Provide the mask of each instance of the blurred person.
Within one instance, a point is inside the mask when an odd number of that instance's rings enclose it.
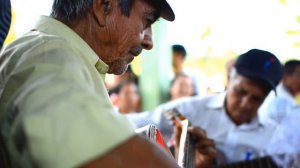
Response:
[[[281,83],[277,86],[276,91],[276,96],[274,93],[270,93],[266,100],[260,109],[259,112],[260,117],[263,122],[271,122],[280,123],[284,117],[288,115],[290,113],[295,113],[296,109],[300,107],[299,106],[296,100],[296,96],[300,93],[300,60],[288,60],[284,65],[284,70],[283,77]]]
[[[108,90],[109,94],[109,97],[113,105],[118,112],[118,95],[120,88],[121,84],[127,81],[133,81],[138,87],[138,83],[139,81],[138,76],[135,75],[132,70],[131,65],[128,65],[128,67],[126,71],[121,75],[107,74],[105,78],[105,85]]]
[[[256,49],[252,49],[238,57],[234,66],[231,71],[228,87],[226,92],[214,96],[204,97],[197,96],[188,98],[184,98],[169,102],[158,107],[154,111],[137,114],[129,114],[127,116],[134,126],[138,127],[149,124],[154,124],[159,128],[167,141],[171,139],[173,133],[173,129],[164,116],[163,113],[171,109],[175,108],[183,115],[192,122],[193,125],[203,128],[206,132],[209,138],[213,139],[217,146],[219,158],[218,159],[219,164],[231,163],[234,162],[247,160],[266,155],[266,147],[269,143],[275,129],[274,125],[261,124],[257,117],[257,111],[270,91],[275,89],[281,78],[282,74],[282,67],[279,60],[272,53],[265,51]]]
[[[277,92],[276,96],[270,94],[267,101],[260,110],[265,110],[260,112],[268,114],[269,121],[273,122],[278,123],[277,128],[272,138],[271,144],[268,147],[268,151],[269,155],[271,155],[278,165],[284,167],[282,168],[299,167],[300,165],[300,133],[298,130],[300,127],[300,106],[297,101],[297,97],[300,93],[300,60],[290,60],[285,63],[284,68],[284,74],[281,83],[277,86],[276,90]]]
[[[184,63],[186,59],[187,55],[187,52],[184,46],[179,44],[174,44],[176,45],[172,45],[172,66],[174,74],[174,79],[177,75],[182,74],[184,74],[190,77],[192,80],[194,84],[194,91],[195,95],[205,95],[206,87],[205,79],[204,75],[200,71],[187,68],[184,67]]]
[[[195,94],[195,87],[192,79],[188,76],[184,74],[178,74],[173,80],[171,83],[170,92],[170,99],[173,100],[178,99],[183,97],[187,97],[194,96]]]
[[[123,81],[118,87],[116,93],[117,98],[116,103],[116,105],[117,111],[123,114],[135,112],[139,112],[140,110],[140,99],[139,90],[137,84],[133,81]]]
[[[277,127],[277,128],[272,138],[271,142],[268,146],[267,151],[270,156],[272,156],[273,160],[280,166],[283,168],[298,168],[300,165],[300,132],[298,131],[300,127],[300,107],[299,107],[295,109],[293,113],[291,113],[287,114],[287,116],[283,118],[281,122]]]
[[[105,73],[122,74],[126,70],[129,63],[145,49],[149,50],[153,47],[151,25],[160,17],[170,21],[175,19],[174,13],[166,0],[151,1],[147,0],[54,0],[50,17],[42,16],[35,27],[29,32],[9,45],[1,55],[0,76],[0,127],[1,131],[0,138],[1,149],[6,148],[13,167],[148,167],[178,167],[173,158],[168,155],[156,145],[136,134],[127,119],[122,116],[116,114],[110,102],[104,83]],[[200,155],[206,155],[206,150],[213,148],[213,146],[202,144],[207,137],[201,136],[201,140],[197,141],[200,150],[205,150]]]
[[[0,48],[0,52],[1,50],[3,45],[9,30],[11,22],[11,7],[10,0],[1,0],[0,17]]]
[[[176,76],[177,75],[185,72],[183,70],[183,65],[187,54],[185,49],[184,46],[177,44],[172,46],[172,64],[173,70]]]

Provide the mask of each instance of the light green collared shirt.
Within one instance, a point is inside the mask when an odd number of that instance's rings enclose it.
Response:
[[[14,163],[26,167],[36,167],[57,168],[76,167],[103,155],[134,135],[134,131],[127,119],[115,113],[109,99],[104,83],[104,77],[108,67],[85,42],[73,31],[62,23],[50,17],[42,16],[34,29],[23,37],[10,44],[0,56],[0,120],[1,132]]]

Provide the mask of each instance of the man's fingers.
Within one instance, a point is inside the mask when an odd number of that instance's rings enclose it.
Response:
[[[182,127],[180,126],[175,126],[174,129],[174,133],[175,145],[178,146],[180,142],[180,138],[182,130]]]
[[[195,141],[196,159],[196,167],[212,167],[213,162],[215,159],[217,155],[216,147],[214,142],[213,140],[208,138],[206,133],[205,130],[204,130],[199,127],[190,127],[189,126],[188,131],[193,137]]]
[[[180,136],[182,132],[182,127],[180,127],[176,126],[175,128],[174,126],[174,131],[175,137],[180,137]]]
[[[215,157],[217,154],[217,153],[214,141],[210,139],[203,139],[199,141],[197,141],[197,143],[195,145],[196,150],[200,153],[211,157]]]
[[[207,136],[205,130],[204,130],[199,127],[189,127],[188,130],[189,134],[190,133],[196,138],[202,139],[203,138],[207,138]]]
[[[217,156],[217,152],[216,148],[212,147],[208,147],[206,148],[202,148],[197,150],[199,153],[208,157],[216,157]]]
[[[203,139],[201,140],[196,142],[195,147],[198,148],[212,147],[215,148],[215,142],[211,139]]]
[[[190,130],[189,131],[195,138],[195,147],[196,149],[199,153],[200,154],[204,155],[208,157],[216,157],[217,153],[215,143],[213,140],[208,138],[205,131],[202,129],[198,127],[192,127],[188,129]]]

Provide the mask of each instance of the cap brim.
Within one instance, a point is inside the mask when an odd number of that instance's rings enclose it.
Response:
[[[166,20],[170,21],[174,21],[175,19],[175,15],[171,7],[166,0],[160,0],[161,2],[162,7],[161,5],[161,7],[160,16]]]
[[[238,67],[235,67],[238,73],[241,75],[246,77],[251,78],[257,79],[265,82],[271,89],[275,91],[275,95],[276,93],[276,86],[269,80],[265,78],[265,76],[258,73],[248,71],[248,70]]]

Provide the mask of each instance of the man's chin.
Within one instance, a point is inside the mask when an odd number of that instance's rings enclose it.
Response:
[[[128,68],[128,65],[121,67],[114,67],[116,68],[113,67],[109,68],[107,73],[117,75],[121,75],[125,73]]]

